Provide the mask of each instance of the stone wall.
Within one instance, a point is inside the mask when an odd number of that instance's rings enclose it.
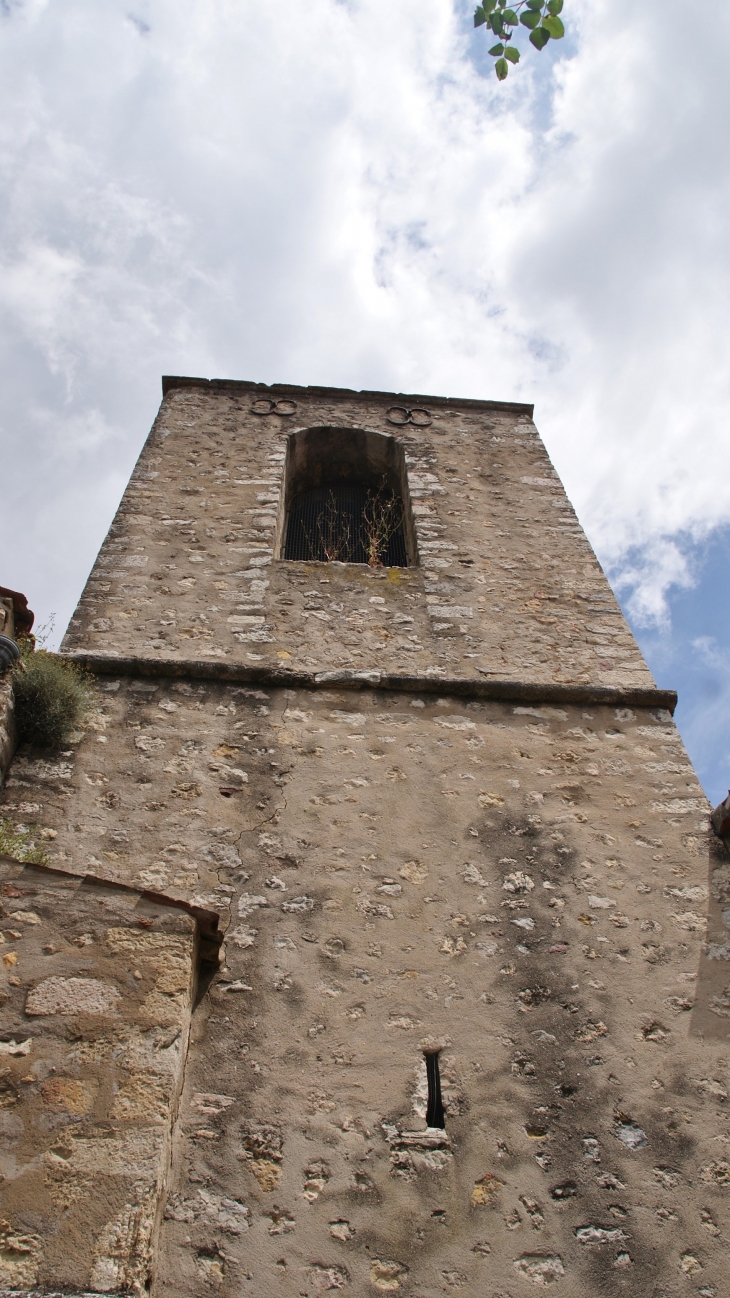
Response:
[[[0,1292],[36,1289],[144,1293],[149,1282],[186,1054],[197,963],[196,922],[189,913],[154,903],[137,892],[2,859],[0,863],[0,923],[2,930],[0,1069],[0,1175],[3,1187],[0,1232]]]
[[[9,815],[33,814],[49,829],[55,866],[99,871],[217,908],[226,918],[225,963],[196,1013],[155,1293],[314,1294],[334,1287],[364,1293],[398,1289],[427,1298],[452,1290],[518,1293],[560,1279],[571,1292],[680,1293],[689,1282],[721,1294],[730,1132],[726,1118],[729,936],[723,920],[730,870],[707,826],[707,806],[669,714],[656,710],[538,707],[384,691],[270,690],[159,678],[100,682],[98,713],[58,767],[24,756],[16,761],[3,798]],[[446,1132],[425,1131],[423,1045],[441,1043]],[[714,887],[708,946],[703,956],[710,876]]]
[[[166,1132],[183,1085],[167,1184],[156,1258],[153,1297],[315,1298],[323,1292],[515,1298],[554,1283],[557,1294],[722,1295],[730,1181],[727,1042],[730,1011],[730,856],[708,829],[708,808],[669,713],[675,696],[657,690],[535,432],[527,406],[174,379],[64,643],[99,672],[95,709],[60,754],[19,753],[0,798],[0,813],[36,829],[52,867],[216,912],[226,933],[223,963],[207,977],[191,1020],[187,1068],[164,1091]],[[325,425],[395,433],[405,451],[420,563],[403,570],[279,560],[286,440],[294,428]],[[49,1262],[39,1285],[96,1284],[98,1257],[116,1258],[100,1220],[71,1263]],[[426,1052],[438,1052],[446,1125],[426,1127]],[[430,410],[428,427],[387,423],[392,405]],[[150,1247],[135,1273],[130,1252],[108,1286],[144,1283]],[[133,1017],[136,957],[112,976]],[[91,949],[100,969],[122,959],[101,928]],[[117,1073],[113,1050],[100,1060],[98,1096]],[[19,993],[16,1041],[31,1035],[28,1003]],[[27,1211],[11,1228],[41,1238]],[[63,1213],[48,1207],[48,1232],[65,1229]],[[284,398],[294,413],[256,414]],[[29,965],[32,997],[46,955]]]
[[[297,409],[292,417],[251,413],[259,391],[254,384],[197,382],[169,388],[64,642],[66,650],[85,648],[114,654],[272,664],[316,670],[346,667],[520,680],[649,687],[654,683],[535,429],[527,406],[287,387]],[[404,446],[420,563],[409,569],[372,570],[360,565],[280,563],[273,560],[288,435],[299,427],[361,427],[395,435]],[[388,423],[387,410],[396,402],[429,404],[431,426],[400,429]]]
[[[0,678],[0,783],[7,770],[15,750],[16,742],[13,693],[10,679],[7,673]]]

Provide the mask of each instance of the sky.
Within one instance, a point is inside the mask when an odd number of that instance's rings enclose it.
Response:
[[[66,625],[158,407],[162,373],[343,386],[534,402],[536,423],[659,684],[680,690],[679,726],[708,796],[717,803],[730,786],[730,486],[728,325],[730,321],[729,117],[730,7],[713,6],[701,40],[689,32],[685,2],[669,0],[565,0],[566,39],[532,51],[501,85],[464,0],[314,0],[287,7],[234,0],[0,0],[0,583],[24,591],[42,624],[55,616],[54,644]]]

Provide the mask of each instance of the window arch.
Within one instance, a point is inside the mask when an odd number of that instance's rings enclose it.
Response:
[[[300,430],[288,437],[285,477],[284,505],[277,551],[282,559],[326,562],[337,561],[383,566],[407,566],[417,561],[403,447],[393,435],[353,428],[320,427]]]

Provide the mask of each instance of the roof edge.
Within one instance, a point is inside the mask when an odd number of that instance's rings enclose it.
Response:
[[[184,911],[194,919],[202,936],[217,947],[223,942],[223,932],[219,929],[220,917],[218,912],[201,907],[182,899],[142,888],[114,877],[63,869],[49,864],[40,862],[22,861],[3,853],[0,856],[0,864],[5,863],[24,869],[39,871],[44,874],[56,876],[77,882],[80,886],[84,885],[114,889],[131,894],[154,904]],[[0,1288],[0,1298],[4,1290]]]
[[[428,394],[419,394],[373,390],[358,390],[328,386],[306,386],[287,384],[265,384],[239,380],[163,375],[162,380],[163,399],[170,392],[177,389],[196,388],[212,391],[251,391],[263,396],[298,394],[313,397],[346,397],[351,400],[404,400],[410,402],[427,402],[431,405],[449,409],[466,408],[484,410],[503,411],[527,415],[533,418],[534,404],[487,400],[450,398]]]

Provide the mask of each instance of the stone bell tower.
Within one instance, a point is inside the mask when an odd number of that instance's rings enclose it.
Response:
[[[123,917],[74,948],[55,983],[32,966],[16,1023],[55,1035],[55,1068],[43,1123],[35,1152],[35,1218],[18,1190],[8,1229],[32,1240],[39,1261],[25,1286],[193,1297],[312,1298],[324,1292],[517,1298],[553,1285],[555,1294],[723,1295],[730,1136],[727,1117],[730,859],[708,830],[707,806],[671,718],[676,696],[656,687],[535,430],[529,405],[170,377],[161,408],[62,647],[97,675],[98,709],[55,769],[32,753],[16,760],[4,795],[7,806],[38,805],[53,869],[84,878],[89,915],[105,888]],[[194,944],[223,931],[220,963],[201,963]],[[67,1082],[99,1089],[74,1116]],[[78,983],[97,981],[101,1005],[80,1007]],[[41,887],[17,868],[11,886]]]

